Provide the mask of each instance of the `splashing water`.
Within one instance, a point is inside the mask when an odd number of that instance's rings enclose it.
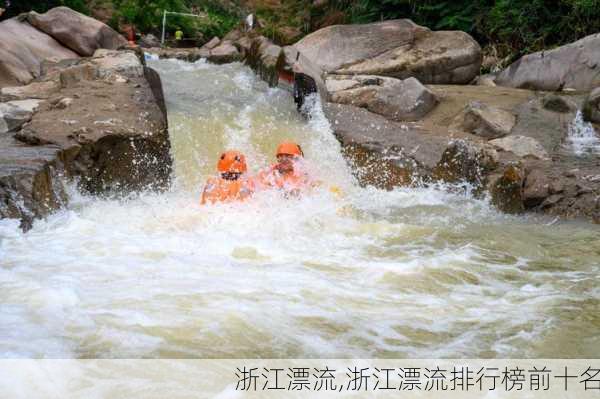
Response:
[[[600,232],[598,226],[570,223],[546,225],[547,219],[509,217],[498,214],[486,202],[434,188],[398,189],[390,192],[357,187],[317,103],[308,122],[297,113],[289,93],[269,88],[241,64],[214,66],[202,61],[190,64],[172,60],[149,61],[162,75],[167,101],[176,183],[168,193],[147,193],[124,200],[91,198],[72,191],[70,207],[38,223],[25,235],[18,230],[16,221],[0,221],[0,354],[4,357],[206,357],[218,358],[268,357],[599,357],[600,293],[597,282],[600,262]],[[213,172],[221,150],[234,147],[246,153],[252,173],[274,161],[273,150],[282,139],[298,140],[316,177],[325,182],[324,188],[300,199],[286,200],[274,192],[265,192],[244,203],[203,207],[198,204],[202,184]],[[329,185],[341,186],[346,196],[337,199],[325,188]]]
[[[568,126],[567,144],[574,153],[579,156],[587,154],[600,154],[600,139],[592,124],[584,120],[582,112],[578,110],[574,119]]]

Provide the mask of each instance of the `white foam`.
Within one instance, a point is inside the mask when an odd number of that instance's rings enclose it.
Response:
[[[567,142],[573,152],[579,156],[586,154],[600,154],[600,139],[592,124],[584,120],[582,112],[578,110],[574,119],[569,125],[568,129]]]

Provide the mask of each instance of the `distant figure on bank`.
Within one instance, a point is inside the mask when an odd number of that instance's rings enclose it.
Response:
[[[246,175],[247,167],[245,157],[241,152],[230,150],[221,155],[217,164],[217,168],[219,175],[208,179],[202,194],[201,204],[223,202],[229,202],[243,200],[251,196],[255,190],[255,186],[253,180]]]
[[[182,41],[184,35],[180,27],[177,27],[177,29],[175,33],[175,39],[178,43]]]
[[[297,143],[291,142],[282,142],[277,148],[276,152],[277,162],[269,167],[259,172],[257,179],[257,183],[260,188],[275,188],[283,191],[286,196],[297,196],[303,191],[319,185],[318,181],[312,180],[304,166],[303,161],[304,154],[301,148]]]

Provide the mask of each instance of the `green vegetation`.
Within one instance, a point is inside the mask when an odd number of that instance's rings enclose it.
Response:
[[[162,27],[163,10],[186,13],[197,13],[201,12],[206,14],[206,18],[197,18],[173,15],[168,15],[168,32],[174,32],[179,26],[187,37],[198,37],[200,33],[204,38],[210,38],[214,36],[223,36],[238,23],[239,17],[235,11],[222,6],[219,1],[185,0],[113,0],[114,13],[110,22],[113,27],[123,24],[133,24],[139,32],[152,32],[159,34]]]
[[[90,13],[85,0],[13,0],[8,2],[4,1],[0,1],[0,6],[7,9],[4,15],[2,15],[2,20],[16,16],[21,13],[28,12],[32,10],[41,13],[46,11],[51,8],[59,6],[66,6],[83,13],[88,14]],[[7,7],[8,3],[11,5]]]

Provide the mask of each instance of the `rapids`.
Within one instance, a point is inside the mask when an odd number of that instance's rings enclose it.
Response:
[[[390,192],[357,187],[317,103],[308,122],[297,113],[290,94],[267,86],[242,64],[215,66],[201,61],[191,64],[173,60],[149,61],[161,74],[167,100],[174,167],[174,185],[168,193],[145,193],[127,198],[98,198],[82,195],[71,187],[70,207],[36,223],[31,231],[22,234],[16,221],[0,220],[0,356],[6,358],[113,358],[184,357],[224,358],[471,357],[573,357],[600,358],[600,227],[586,223],[560,222],[537,216],[506,216],[495,211],[485,200],[474,199],[466,192],[440,188],[398,189]],[[203,181],[214,172],[217,157],[224,148],[238,148],[246,153],[252,173],[269,164],[278,141],[292,137],[303,146],[309,167],[326,186],[301,199],[287,200],[269,191],[241,204],[201,207],[198,202]],[[346,195],[338,199],[326,189],[327,184],[341,187]]]

